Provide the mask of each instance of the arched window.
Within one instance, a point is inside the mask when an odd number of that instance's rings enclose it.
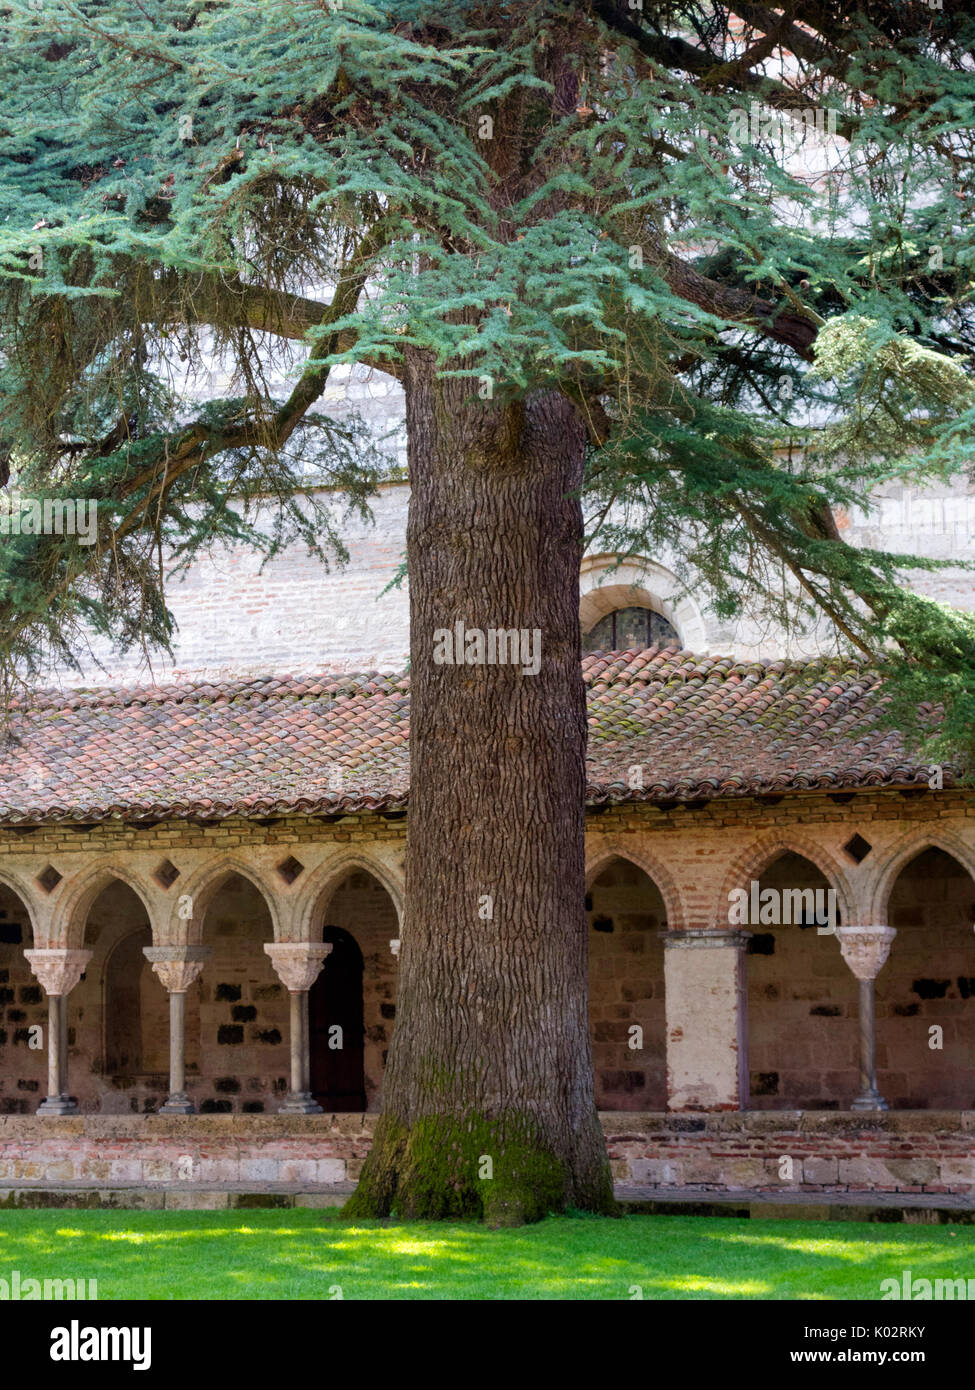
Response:
[[[602,617],[582,639],[582,653],[631,650],[636,649],[641,650],[654,646],[680,646],[680,637],[671,623],[659,613],[645,606],[632,606],[615,610]]]

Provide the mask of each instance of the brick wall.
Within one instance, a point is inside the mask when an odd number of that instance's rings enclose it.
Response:
[[[847,1191],[975,1193],[975,1112],[809,1113],[755,1111],[694,1116],[639,1115],[602,1117],[612,1167],[616,1180],[655,1188],[746,1189],[772,1191],[841,1192]]]
[[[843,1109],[856,1096],[858,1080],[858,997],[856,980],[843,959],[835,937],[818,934],[816,924],[752,925],[747,960],[750,1109]],[[788,853],[759,876],[760,889],[827,889],[828,881],[807,859]]]
[[[391,900],[380,884],[367,873],[353,873],[335,894],[328,909],[328,923],[350,932],[363,954],[363,1021],[365,1029],[364,1071],[367,1111],[380,1110],[382,1080],[395,1014],[397,960],[390,948],[390,941],[398,936],[397,916]]]
[[[666,926],[665,911],[659,890],[640,869],[620,858],[604,870],[590,887],[590,1012],[597,1104],[605,1110],[631,1110],[662,1109],[666,1107],[666,1078],[663,949],[659,934]],[[633,1025],[642,1030],[639,1034],[630,1033]]]
[[[348,565],[325,567],[301,545],[291,545],[263,566],[261,555],[245,547],[217,546],[168,583],[166,595],[177,622],[175,660],[155,656],[151,673],[138,653],[118,654],[96,636],[90,642],[96,661],[83,668],[86,683],[101,684],[185,676],[215,678],[311,669],[396,671],[404,668],[409,648],[407,586],[386,590],[404,559],[409,488],[405,482],[385,483],[372,503],[372,522],[349,516],[340,527],[350,557]],[[852,544],[959,560],[975,558],[975,491],[961,480],[917,494],[896,484],[882,490],[882,508],[874,519],[856,513],[838,518],[846,539]],[[824,622],[813,632],[793,637],[763,619],[721,620],[709,612],[692,577],[682,604],[690,619],[682,638],[700,652],[729,653],[741,658],[808,657],[835,647],[835,634]],[[912,572],[911,584],[917,591],[966,610],[975,606],[970,572],[950,569]],[[677,555],[663,546],[652,558],[654,580],[643,585],[664,604],[678,603]],[[400,407],[386,399],[360,402],[387,423],[397,417]],[[607,585],[619,583],[613,556],[604,565]]]
[[[0,1114],[31,1114],[46,1093],[47,1054],[43,1047],[31,1047],[31,1027],[46,1029],[48,1009],[46,1000],[23,955],[23,949],[32,945],[29,920],[21,900],[0,884]],[[41,1036],[35,1033],[35,1042]]]
[[[602,1114],[601,1119],[614,1176],[618,1181],[661,1190],[825,1192],[871,1191],[973,1194],[975,1190],[975,1112],[863,1114],[750,1113],[681,1117],[650,1113]],[[89,1116],[58,1119],[0,1116],[0,1184],[71,1182],[168,1185],[293,1183],[313,1186],[357,1179],[372,1138],[374,1115],[298,1116],[208,1115],[127,1117]]]
[[[617,806],[588,817],[587,850],[590,867],[594,1054],[600,1105],[625,1111],[664,1106],[663,929],[727,926],[729,886],[747,883],[836,886],[847,922],[875,923],[888,911],[899,934],[878,984],[878,1056],[881,1086],[895,1107],[965,1108],[972,1104],[969,1062],[975,1040],[975,884],[958,863],[975,864],[975,807],[970,793],[921,791],[733,799],[683,806]],[[87,1108],[115,1114],[155,1107],[166,1093],[167,1024],[166,992],[143,966],[137,985],[141,1025],[121,1037],[138,1038],[141,1073],[118,1084],[101,1065],[106,1045],[103,994],[114,951],[152,916],[154,931],[170,931],[174,901],[185,885],[220,870],[224,883],[208,907],[200,935],[218,951],[188,998],[189,1089],[199,1105],[275,1109],[288,1078],[288,1006],[262,947],[272,936],[272,910],[285,940],[331,924],[352,932],[365,958],[366,1106],[379,1108],[383,1060],[395,1019],[396,960],[388,944],[399,932],[397,913],[383,883],[401,896],[405,820],[355,815],[329,824],[297,816],[266,824],[233,819],[207,826],[168,821],[155,826],[40,827],[26,834],[0,829],[0,873],[22,886],[48,943],[86,940],[95,953],[85,979],[70,996],[70,1088]],[[742,1103],[761,1109],[846,1107],[856,1090],[855,987],[834,940],[800,928],[756,929],[748,966],[752,1095]],[[13,937],[27,935],[26,914],[17,896],[3,888],[0,923],[0,1030],[0,1112],[33,1110],[45,1091],[46,1054],[28,1051],[24,1027],[46,1023],[46,1006]],[[106,887],[81,921],[72,916],[81,885],[104,882]],[[934,839],[957,856],[923,855],[896,881],[895,872]],[[152,876],[163,857],[181,872],[174,886],[165,890]],[[291,855],[304,866],[296,881],[287,884],[275,867]],[[870,846],[858,864],[845,848],[856,833]],[[62,879],[49,895],[37,881],[49,865]],[[134,1009],[136,981],[123,987],[119,1015]],[[643,1028],[643,1049],[628,1048],[631,1025]],[[943,1048],[929,1048],[930,1028],[943,1028]],[[595,929],[600,918],[613,922],[613,932]],[[115,871],[132,885],[110,887]]]

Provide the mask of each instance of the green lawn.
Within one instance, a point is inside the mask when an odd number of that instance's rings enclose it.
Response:
[[[99,1299],[328,1298],[338,1285],[344,1298],[628,1299],[637,1284],[647,1299],[877,1299],[881,1280],[909,1268],[915,1277],[975,1277],[975,1228],[633,1215],[622,1219],[552,1218],[532,1227],[492,1232],[479,1225],[347,1221],[337,1211],[299,1210],[217,1212],[5,1211],[0,1214],[0,1276],[9,1279],[14,1268],[25,1278],[97,1278]]]

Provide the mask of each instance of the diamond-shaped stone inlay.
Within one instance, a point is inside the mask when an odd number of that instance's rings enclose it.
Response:
[[[37,882],[46,893],[52,893],[62,880],[62,876],[50,863],[37,877]]]
[[[164,859],[154,871],[153,876],[155,879],[163,888],[168,890],[180,875],[180,871],[168,859]]]
[[[844,850],[855,863],[860,864],[871,851],[872,847],[870,843],[859,834],[855,834],[844,846]]]
[[[277,871],[283,880],[289,885],[293,884],[304,870],[304,865],[293,856],[290,856],[276,866]]]

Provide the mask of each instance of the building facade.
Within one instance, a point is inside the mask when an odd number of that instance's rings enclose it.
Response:
[[[222,548],[199,560],[167,592],[179,628],[173,656],[151,664],[93,641],[81,688],[55,670],[48,690],[13,707],[0,752],[0,1188],[29,1197],[43,1189],[140,1187],[166,1201],[224,1201],[213,1189],[298,1187],[317,1195],[356,1180],[381,1103],[384,1065],[396,1015],[398,956],[404,941],[404,856],[408,811],[408,594],[395,580],[404,555],[408,485],[394,480],[381,487],[370,522],[348,524],[349,566],[330,570],[293,547],[263,566],[251,550]],[[667,1189],[975,1192],[975,799],[956,768],[920,766],[877,720],[878,679],[837,654],[829,631],[783,632],[746,615],[734,626],[716,619],[699,584],[679,581],[675,554],[628,559],[591,552],[580,572],[580,613],[590,717],[587,833],[591,1040],[596,1096],[619,1181]],[[849,541],[961,562],[975,558],[975,490],[960,485],[920,494],[889,487],[871,515],[837,518]],[[329,406],[359,405],[394,433],[403,409],[396,384],[355,371]],[[919,590],[963,608],[975,607],[971,574],[953,567],[915,574]]]
[[[24,1192],[51,1184],[159,1187],[298,1185],[317,1192],[354,1179],[368,1147],[395,1017],[399,951],[403,945],[409,678],[331,674],[49,693],[13,710],[0,811],[0,1183]],[[652,1188],[975,1191],[975,802],[953,770],[912,764],[895,735],[874,723],[877,680],[848,662],[746,662],[657,649],[585,657],[590,716],[587,838],[591,1040],[597,1097],[617,1178]]]

